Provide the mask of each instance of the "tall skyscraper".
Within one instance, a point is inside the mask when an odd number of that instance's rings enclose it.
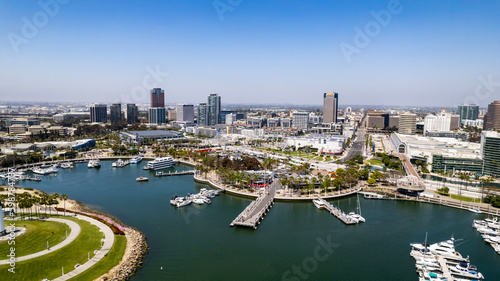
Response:
[[[193,105],[183,104],[178,104],[177,107],[176,113],[176,117],[177,121],[188,122],[194,122],[194,107]]]
[[[110,108],[110,121],[112,124],[120,122],[122,119],[121,104],[112,104]]]
[[[165,103],[164,90],[163,90],[160,88],[154,88],[154,89],[150,91],[151,97],[151,107],[154,108],[163,108]]]
[[[489,175],[491,176],[500,177],[500,133],[491,131],[482,131],[481,138],[481,151],[480,153],[483,159],[483,174]]]
[[[462,122],[462,120],[477,120],[479,115],[479,106],[477,105],[473,105],[465,104],[463,105],[459,105],[458,108],[458,113],[460,116],[460,122]]]
[[[139,122],[138,117],[138,109],[136,105],[134,104],[127,104],[127,123],[130,124],[134,124]]]
[[[500,130],[500,99],[499,101],[495,101],[488,105],[488,109],[486,114],[485,116],[483,128],[485,130]]]
[[[213,126],[221,123],[221,97],[216,94],[210,94],[208,98],[208,126]]]
[[[94,123],[94,122],[105,123],[107,122],[107,106],[104,104],[94,104],[90,106],[90,112],[91,122]]]
[[[149,109],[149,123],[152,124],[158,124],[156,125],[166,124],[166,109],[161,107],[155,107]]]
[[[198,105],[197,114],[197,125],[200,126],[208,126],[208,119],[207,104],[205,103],[201,103]]]
[[[324,93],[323,104],[323,122],[326,123],[335,123],[337,122],[338,102],[338,93],[332,92],[326,92],[328,93]]]

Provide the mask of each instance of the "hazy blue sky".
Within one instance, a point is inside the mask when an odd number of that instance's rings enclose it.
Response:
[[[192,1],[187,0],[143,1],[41,0],[45,7],[37,1],[0,0],[0,101],[123,102],[148,103],[144,89],[154,85],[165,89],[167,103],[204,103],[209,93],[220,93],[223,103],[270,103],[321,104],[324,91],[335,91],[339,93],[340,104],[432,105],[445,106],[476,102],[483,106],[500,97],[500,1],[350,1],[238,0]]]

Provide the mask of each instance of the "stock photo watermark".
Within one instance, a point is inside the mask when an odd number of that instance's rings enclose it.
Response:
[[[328,259],[333,253],[336,248],[340,247],[340,244],[331,242],[331,234],[325,240],[319,236],[316,240],[318,245],[314,249],[311,256],[304,258],[301,263],[292,265],[291,269],[284,272],[282,276],[282,281],[295,281],[306,280],[310,278],[312,274],[317,270],[320,264]]]
[[[8,234],[8,246],[14,246],[9,248],[9,253],[7,256],[9,259],[9,266],[8,271],[11,273],[15,273],[16,259],[16,250],[15,246],[16,232],[15,234],[16,227],[15,222],[11,222],[9,226],[5,226],[5,229]],[[16,204],[15,191],[16,191],[14,177],[14,170],[10,168],[8,170],[8,192],[7,201],[6,205],[13,210]],[[14,219],[14,213],[15,212],[11,211],[9,216]]]
[[[144,101],[149,95],[149,90],[155,88],[159,88],[161,83],[163,82],[165,78],[169,76],[169,73],[161,71],[159,65],[154,69],[148,65],[145,69],[147,73],[142,79],[142,84],[136,86],[132,88],[129,94],[123,94],[118,102],[133,103],[140,103]]]
[[[465,98],[463,104],[475,104],[479,105],[483,101],[490,99],[500,85],[500,75],[497,74],[498,79],[495,81],[493,79],[493,74],[489,74],[488,77],[478,76],[478,83],[475,88],[474,94],[469,96]]]
[[[12,49],[17,53],[19,53],[21,44],[22,45],[28,44],[30,39],[34,38],[39,32],[39,30],[46,26],[49,22],[50,18],[54,18],[58,14],[60,10],[60,6],[68,3],[70,0],[41,0],[37,2],[40,8],[41,9],[33,14],[30,18],[26,17],[21,18],[22,25],[19,33],[9,32],[7,36],[11,45]]]
[[[373,20],[368,21],[365,25],[363,29],[356,26],[354,28],[355,34],[353,38],[352,43],[342,42],[339,46],[348,64],[352,61],[352,56],[356,54],[360,54],[363,49],[370,45],[372,39],[376,37],[381,33],[382,29],[387,27],[390,23],[392,19],[393,15],[399,14],[403,9],[399,0],[392,0],[387,3],[387,8],[383,10],[377,12],[373,10],[370,13]]]
[[[243,0],[217,0],[213,1],[213,6],[221,22],[222,21],[224,20],[224,14],[227,12],[233,12],[237,6],[241,4]]]

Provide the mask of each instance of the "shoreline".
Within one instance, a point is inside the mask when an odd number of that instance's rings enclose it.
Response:
[[[134,275],[137,270],[141,267],[146,254],[149,248],[146,241],[146,235],[137,228],[126,225],[117,218],[113,216],[91,208],[83,203],[73,199],[66,199],[66,209],[63,208],[63,200],[59,199],[58,198],[59,204],[54,207],[47,207],[57,212],[62,212],[65,210],[70,213],[78,214],[96,219],[107,225],[112,225],[121,231],[126,238],[126,247],[121,261],[107,272],[96,278],[93,280],[100,281],[110,281],[127,280]],[[16,190],[27,192],[34,194],[47,194],[45,191],[33,188],[26,189],[26,187],[16,186]],[[4,185],[0,185],[2,187],[8,187]],[[113,235],[121,235],[116,233]]]

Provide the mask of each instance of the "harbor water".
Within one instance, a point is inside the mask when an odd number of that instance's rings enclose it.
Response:
[[[484,219],[484,215],[442,206],[421,203],[359,198],[366,223],[355,225],[346,225],[324,210],[319,210],[310,202],[297,203],[277,202],[256,230],[244,228],[232,228],[228,225],[252,200],[221,193],[208,205],[191,205],[178,209],[170,205],[169,201],[173,195],[183,196],[189,193],[196,193],[206,185],[195,183],[192,175],[165,177],[155,177],[154,172],[142,171],[143,163],[112,169],[110,161],[102,161],[101,169],[89,169],[86,164],[76,164],[75,168],[67,170],[60,169],[58,174],[43,176],[41,182],[20,182],[20,186],[37,188],[49,193],[67,194],[69,198],[80,201],[93,208],[117,217],[128,225],[136,227],[145,233],[150,249],[143,266],[131,280],[139,280],[418,280],[413,259],[410,255],[410,242],[423,242],[427,231],[429,244],[449,239],[453,235],[457,241],[456,248],[463,256],[470,256],[471,263],[477,266],[487,280],[498,280],[500,276],[500,257],[481,237],[472,226],[473,219]],[[345,212],[354,211],[357,204],[355,196],[329,202]],[[149,182],[135,182],[138,176],[149,176]],[[190,167],[177,166],[166,171],[190,170]]]

